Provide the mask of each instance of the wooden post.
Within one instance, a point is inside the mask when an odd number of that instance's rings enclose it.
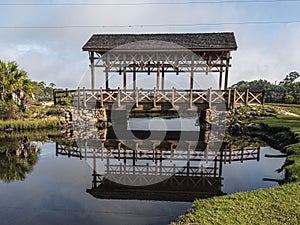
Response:
[[[94,57],[94,52],[90,52],[90,56],[91,68],[91,87],[93,91],[95,87],[95,72]]]
[[[242,147],[241,161],[243,164],[244,160],[244,147]]]
[[[209,99],[208,100],[209,108],[211,108],[212,102],[212,88],[209,88],[208,93],[209,91],[209,96],[208,97]]]
[[[135,88],[135,92],[136,102],[136,109],[139,105],[139,93],[137,92],[139,92],[138,88]]]
[[[236,93],[237,95],[236,91],[237,93],[236,89],[234,89],[233,102],[233,108],[236,108]]]
[[[193,90],[192,89],[188,90],[190,91],[189,95],[189,99],[190,107],[189,105],[190,109],[192,109],[193,103]]]
[[[230,143],[229,152],[230,150],[229,155],[229,164],[231,164],[232,160],[232,153],[233,149],[232,151],[232,146]]]
[[[164,90],[165,82],[165,74],[164,67],[162,67],[162,84],[160,85],[162,85],[161,89]]]
[[[77,93],[77,109],[81,108],[80,107],[80,89],[78,86]]]
[[[248,88],[245,92],[245,106],[247,106],[249,101],[249,90]]]
[[[53,90],[53,95],[54,105],[58,104],[57,103],[56,96],[56,92],[54,88]]]
[[[231,89],[228,89],[228,93],[227,104],[227,108],[230,109],[231,105]],[[225,91],[226,91],[226,90],[225,89]]]
[[[123,89],[126,90],[127,83],[126,76],[127,78],[126,71],[126,67],[124,67],[123,70]]]
[[[228,86],[228,77],[229,73],[230,61],[230,54],[229,52],[227,53],[226,62],[225,76],[225,80],[224,89],[227,90]]]
[[[194,55],[192,55],[191,69],[190,82],[190,90],[193,90],[194,82]]]
[[[104,100],[103,97],[103,91],[101,86],[100,91],[100,106],[102,109],[104,105],[104,101],[102,100]]]
[[[159,90],[160,90],[160,65],[158,62],[157,67],[157,76],[156,89]]]
[[[157,90],[158,89],[154,88],[154,93],[153,106],[155,108],[157,107],[157,103],[156,105],[157,101],[156,103],[157,97]]]
[[[86,109],[86,91],[84,86],[83,89],[83,108]]]
[[[105,81],[106,85],[105,86],[107,91],[109,88],[109,78],[108,67],[106,67],[105,74],[105,78],[106,80]]]
[[[136,68],[134,65],[133,70],[133,90],[137,89],[136,88]]]
[[[118,89],[118,94],[117,98],[118,104],[118,108],[122,107],[121,106],[121,91],[119,86]]]
[[[192,68],[190,79],[190,90],[193,90],[194,80],[194,69]]]

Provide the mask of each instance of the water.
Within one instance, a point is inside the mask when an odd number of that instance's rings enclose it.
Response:
[[[280,152],[270,147],[252,148],[245,150],[238,149],[230,154],[226,149],[229,145],[223,145],[220,151],[213,150],[214,145],[205,142],[205,138],[197,141],[185,140],[180,144],[176,132],[166,134],[170,137],[156,143],[161,131],[154,131],[151,139],[135,139],[119,140],[108,130],[103,140],[92,144],[103,147],[97,149],[91,144],[86,144],[87,148],[78,148],[71,138],[52,138],[42,141],[42,137],[7,139],[1,141],[0,156],[1,169],[0,174],[0,225],[31,224],[167,224],[186,212],[192,205],[192,201],[195,197],[219,195],[277,186],[277,182],[263,181],[263,178],[282,179],[284,174],[275,172],[284,164],[285,158],[265,158],[265,154],[280,154]],[[27,158],[21,152],[11,151],[19,146],[23,146],[23,152],[26,152]],[[166,179],[160,183],[153,182],[154,177]],[[139,124],[134,124],[135,128],[142,129],[143,125],[139,119]],[[136,150],[129,150],[126,146],[137,146]],[[140,131],[134,135],[141,136],[146,132]],[[40,147],[40,152],[36,152],[35,146]],[[157,151],[152,151],[153,142]],[[140,178],[152,178],[144,181]],[[135,186],[126,186],[131,182]],[[4,150],[11,153],[4,155]],[[115,182],[121,177],[120,183]],[[208,179],[214,185],[209,185]],[[39,156],[35,161],[34,155]],[[132,178],[137,178],[133,183]],[[187,149],[191,149],[189,155]],[[189,157],[189,161],[183,159]],[[19,153],[19,157],[14,156]]]

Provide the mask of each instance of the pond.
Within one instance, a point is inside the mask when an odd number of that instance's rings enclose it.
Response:
[[[285,158],[268,158],[265,154],[279,155],[280,152],[270,147],[246,146],[236,146],[232,143],[214,141],[213,143],[207,142],[206,135],[198,135],[198,139],[193,138],[196,131],[192,120],[184,122],[188,127],[180,133],[175,129],[165,132],[158,129],[148,133],[149,121],[145,120],[146,125],[139,119],[137,123],[129,121],[129,128],[136,130],[130,135],[117,138],[113,128],[98,131],[98,139],[91,140],[91,136],[87,139],[81,138],[87,135],[63,137],[59,135],[43,135],[38,133],[32,136],[26,134],[10,135],[1,139],[0,156],[0,213],[1,225],[28,224],[32,225],[39,224],[167,224],[186,212],[195,198],[214,196],[277,186],[277,182],[269,181],[283,179],[283,172],[275,172],[284,164]]]

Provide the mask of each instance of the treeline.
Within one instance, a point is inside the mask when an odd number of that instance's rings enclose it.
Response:
[[[297,72],[291,72],[281,81],[277,84],[273,84],[270,82],[266,80],[261,79],[252,81],[241,81],[231,86],[231,88],[235,88],[239,90],[243,91],[247,89],[254,91],[260,91],[265,90],[265,101],[268,103],[283,103],[296,104],[300,103],[300,82],[296,80],[300,77],[300,74]]]

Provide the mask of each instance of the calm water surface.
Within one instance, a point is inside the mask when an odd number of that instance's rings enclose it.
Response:
[[[192,202],[141,200],[130,200],[106,199],[96,198],[86,191],[91,188],[93,184],[93,167],[89,160],[72,157],[56,153],[57,144],[52,142],[47,143],[35,142],[41,150],[38,156],[38,161],[33,167],[33,171],[25,174],[26,178],[22,181],[18,181],[12,180],[9,182],[0,181],[0,225],[9,225],[26,224],[30,225],[41,224],[136,224],[167,224],[174,220],[180,215],[184,214],[188,208],[192,206]],[[249,191],[260,188],[274,187],[279,184],[273,182],[263,181],[263,178],[282,179],[283,173],[274,172],[281,167],[284,162],[285,158],[265,158],[264,154],[280,154],[280,152],[269,147],[262,147],[258,156],[250,160],[226,162],[222,161],[221,177],[223,177],[221,190],[224,194],[228,194],[243,191]],[[1,167],[2,171],[6,167]]]

